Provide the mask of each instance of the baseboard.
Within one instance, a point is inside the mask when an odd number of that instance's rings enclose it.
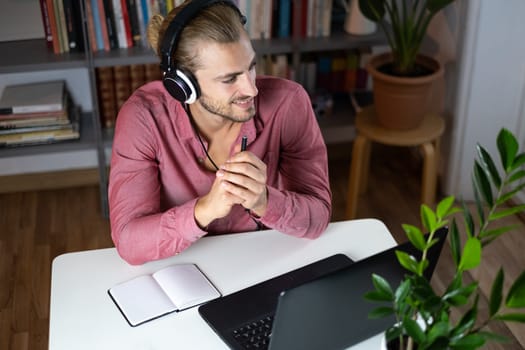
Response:
[[[63,171],[38,173],[19,174],[15,175],[0,176],[0,193],[20,192],[42,190],[66,188],[98,184],[99,182],[99,175],[98,168],[88,168],[86,169],[79,169]]]

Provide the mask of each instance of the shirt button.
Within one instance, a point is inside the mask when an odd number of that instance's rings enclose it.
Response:
[[[204,161],[204,159],[202,158],[198,158],[198,162],[201,163],[205,162]]]

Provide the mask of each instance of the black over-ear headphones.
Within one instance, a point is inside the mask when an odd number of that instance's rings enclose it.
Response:
[[[160,67],[164,74],[163,79],[163,83],[168,93],[180,102],[190,104],[194,102],[200,95],[200,90],[197,81],[191,72],[185,71],[179,67],[176,67],[173,57],[175,51],[181,34],[185,26],[202,10],[214,4],[221,3],[232,7],[238,12],[242,23],[245,24],[246,19],[232,0],[194,0],[188,4],[173,18],[165,32],[161,47],[161,63]]]

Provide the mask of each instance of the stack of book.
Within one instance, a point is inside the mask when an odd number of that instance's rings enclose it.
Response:
[[[6,86],[0,98],[0,147],[4,147],[51,143],[67,140],[80,139],[79,122],[79,112],[66,88],[65,80],[44,82]]]

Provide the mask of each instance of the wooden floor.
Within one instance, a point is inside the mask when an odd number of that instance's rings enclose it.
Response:
[[[108,247],[112,247],[108,221],[101,217],[98,190],[96,185],[66,189],[0,194],[0,349],[29,349],[34,350],[47,349],[51,266],[53,258],[65,252]],[[373,148],[368,192],[359,199],[358,217],[373,217],[381,219],[399,242],[405,240],[400,223],[418,224],[420,173],[421,161],[414,151],[406,148]],[[482,282],[484,297],[489,294],[489,284],[500,265],[504,265],[508,276],[515,278],[525,266],[525,230],[521,229],[491,247],[485,258],[486,263],[474,273]],[[351,145],[339,145],[329,147],[330,161],[330,172],[333,195],[333,221],[344,220],[345,197],[351,149]],[[525,327],[508,326],[500,322],[492,328],[510,337],[512,342],[502,345],[487,346],[486,349],[522,349],[525,345]],[[440,288],[449,274],[447,250],[445,250],[435,274],[434,283]],[[522,222],[518,217],[513,221]]]

